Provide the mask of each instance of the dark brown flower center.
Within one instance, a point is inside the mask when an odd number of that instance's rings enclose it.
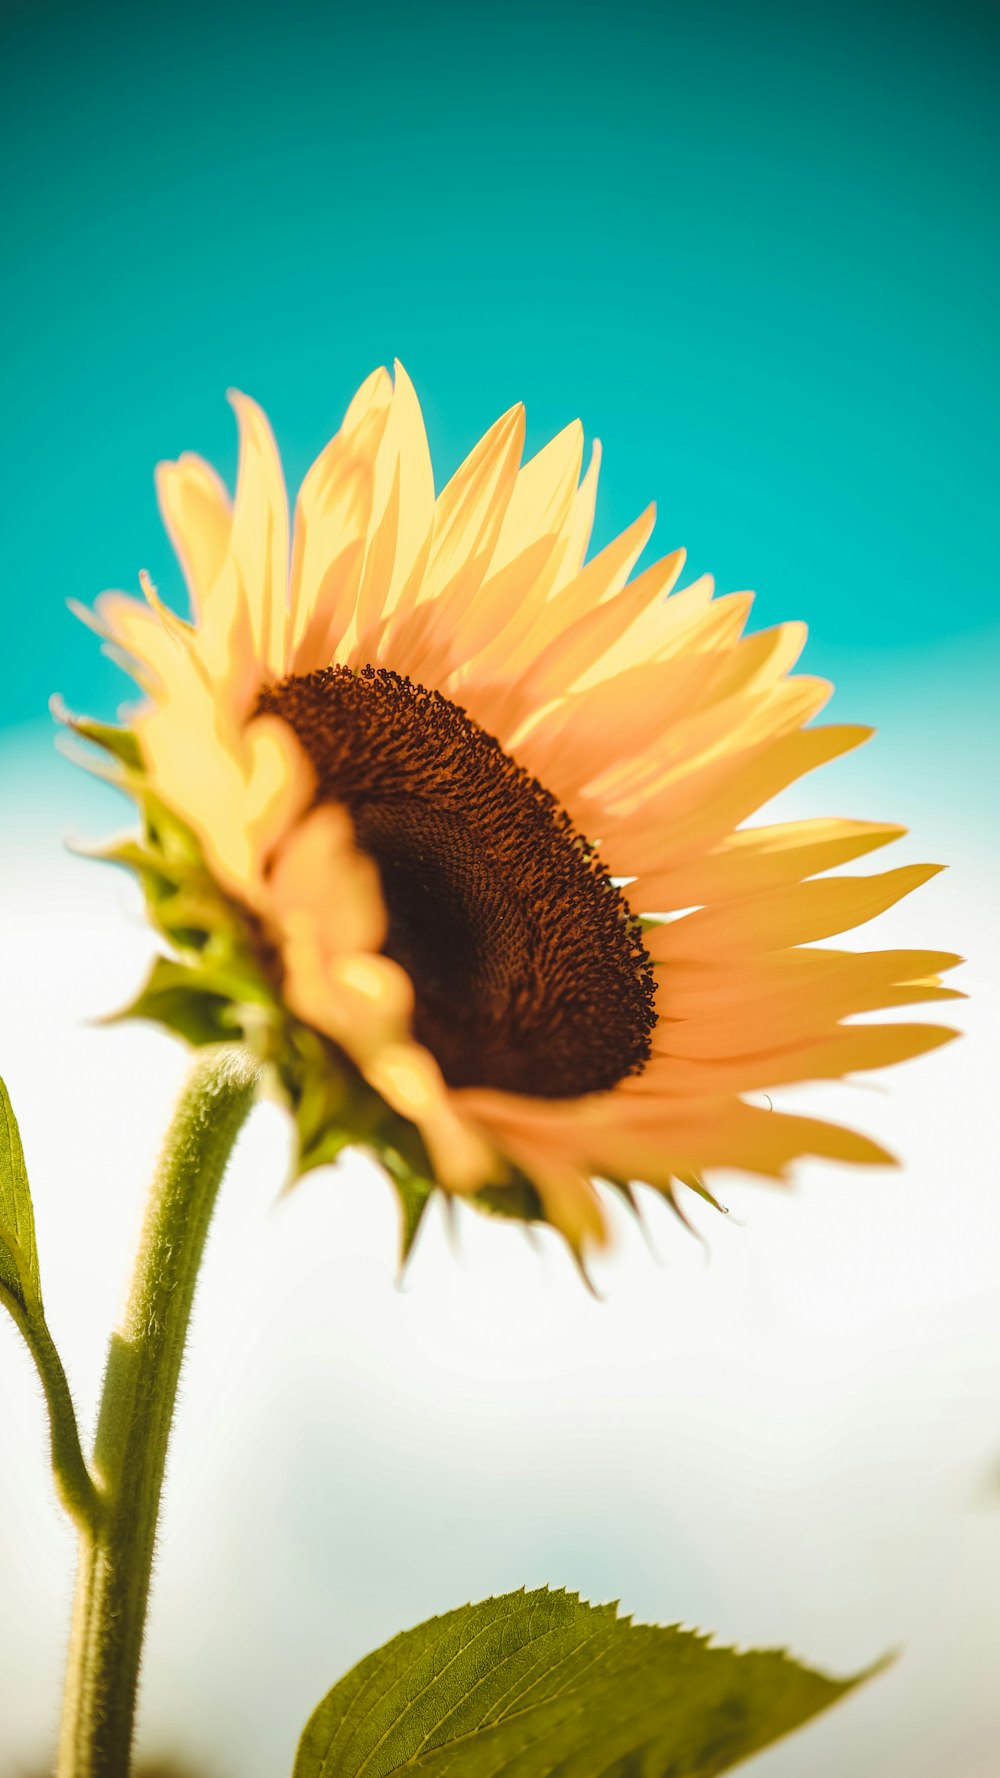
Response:
[[[559,804],[456,704],[388,671],[334,667],[287,679],[260,692],[257,711],[275,713],[291,725],[316,771],[318,802],[335,801],[351,813],[358,843],[377,862],[389,918],[385,951],[405,968],[416,992],[415,1035],[433,1052],[450,1086],[485,1086],[557,1099],[610,1088],[647,1061],[655,1018],[651,967],[628,903]]]

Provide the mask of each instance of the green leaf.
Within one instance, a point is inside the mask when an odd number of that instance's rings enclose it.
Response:
[[[6,1086],[0,1078],[0,1290],[13,1299],[21,1310],[28,1312],[40,1299],[40,1278],[32,1203],[18,1126]]]
[[[0,1078],[0,1300],[9,1311],[33,1357],[44,1390],[49,1413],[53,1475],[60,1498],[77,1523],[94,1536],[100,1510],[100,1501],[82,1454],[75,1414],[63,1365],[45,1321],[32,1204],[19,1131],[5,1083]]]
[[[572,1594],[544,1589],[510,1594],[443,1614],[397,1637],[356,1666],[323,1700],[304,1731],[292,1778],[387,1778],[405,1768],[433,1778],[545,1778],[681,1778],[710,1778],[775,1741],[842,1697],[855,1681],[837,1682],[799,1665],[782,1652],[741,1652],[710,1647],[705,1637],[674,1627],[634,1626],[611,1605],[591,1607]]]

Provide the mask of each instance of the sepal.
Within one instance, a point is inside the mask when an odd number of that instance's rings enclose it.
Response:
[[[151,1021],[182,1037],[194,1047],[230,1041],[242,1034],[240,1009],[227,994],[217,992],[211,985],[211,977],[185,964],[163,957],[157,957],[144,986],[130,1003],[106,1017],[101,1023],[110,1024],[133,1018]]]
[[[92,743],[108,753],[129,771],[142,772],[141,750],[135,732],[125,726],[103,723],[71,712],[59,696],[53,696],[48,705],[54,718],[82,739]]]

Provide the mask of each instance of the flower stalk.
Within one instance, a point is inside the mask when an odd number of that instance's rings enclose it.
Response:
[[[130,1766],[138,1679],[165,1462],[195,1286],[217,1193],[235,1138],[252,1104],[260,1066],[242,1047],[231,1045],[204,1050],[196,1064],[173,1119],[151,1190],[123,1324],[111,1339],[92,1464],[104,1510],[82,1524],[57,1778],[125,1778]]]

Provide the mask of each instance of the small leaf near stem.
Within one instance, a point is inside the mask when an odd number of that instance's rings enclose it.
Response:
[[[40,1297],[40,1278],[32,1203],[19,1130],[5,1083],[0,1078],[0,1287],[15,1297],[24,1310]]]
[[[63,1505],[82,1531],[96,1532],[102,1512],[101,1498],[83,1457],[76,1417],[65,1372],[44,1316],[32,1202],[19,1130],[5,1083],[0,1078],[0,1296],[31,1352],[45,1393],[50,1423],[51,1461],[56,1488]]]
[[[746,1652],[711,1647],[706,1637],[674,1627],[635,1626],[612,1605],[592,1607],[571,1594],[544,1588],[510,1594],[449,1612],[398,1636],[357,1665],[322,1701],[304,1731],[292,1778],[354,1778],[377,1772],[384,1778],[416,1768],[430,1778],[497,1778],[516,1769],[520,1778],[619,1778],[625,1772],[674,1772],[687,1778],[713,1778],[808,1721],[847,1693],[857,1681],[837,1682],[800,1665],[780,1651]]]

